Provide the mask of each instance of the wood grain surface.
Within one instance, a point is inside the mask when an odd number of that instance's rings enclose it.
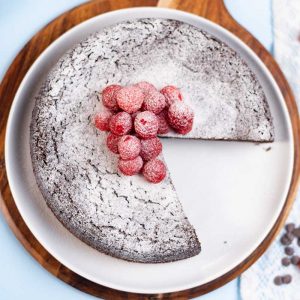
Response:
[[[237,23],[229,14],[222,0],[160,0],[157,4],[157,0],[94,0],[73,9],[60,16],[50,23],[35,35],[25,46],[12,63],[0,85],[0,197],[0,208],[9,225],[16,236],[26,249],[41,265],[55,276],[81,291],[106,299],[183,299],[192,298],[204,294],[221,286],[233,279],[245,270],[260,257],[270,244],[283,225],[291,207],[296,194],[300,170],[300,136],[299,117],[291,89],[277,64],[265,48],[248,32]],[[141,6],[156,6],[179,9],[199,15],[211,20],[230,30],[252,48],[270,70],[278,84],[285,99],[292,122],[295,145],[295,158],[292,181],[284,207],[276,223],[268,235],[258,248],[244,261],[226,274],[206,284],[187,290],[174,293],[149,295],[129,293],[115,290],[96,284],[82,277],[65,267],[45,250],[29,230],[19,213],[11,193],[7,180],[4,157],[4,146],[6,124],[10,108],[16,92],[24,76],[39,54],[51,43],[70,28],[92,17],[102,13],[122,8]]]

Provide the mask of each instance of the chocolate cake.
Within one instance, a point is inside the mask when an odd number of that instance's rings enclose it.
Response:
[[[110,153],[105,144],[106,134],[98,132],[92,124],[92,116],[101,109],[101,97],[99,93],[105,86],[115,83],[125,85],[145,80],[152,83],[157,87],[173,84],[180,88],[188,104],[193,107],[195,114],[195,121],[193,129],[187,136],[177,136],[174,132],[166,135],[170,137],[185,137],[199,139],[216,139],[264,142],[273,141],[274,133],[270,111],[262,88],[252,71],[235,51],[211,35],[190,25],[178,21],[161,19],[140,19],[133,21],[120,23],[102,30],[73,47],[58,61],[44,81],[38,92],[31,122],[31,154],[34,173],[39,187],[49,207],[64,226],[84,242],[100,251],[115,257],[137,262],[154,263],[175,261],[197,255],[200,251],[200,244],[194,229],[185,215],[169,174],[164,181],[156,185],[147,182],[140,176],[123,177],[117,170],[116,156]]]

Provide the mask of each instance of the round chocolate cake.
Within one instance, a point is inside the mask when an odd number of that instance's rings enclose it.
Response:
[[[274,131],[270,112],[262,87],[250,69],[235,51],[209,34],[187,24],[178,21],[161,19],[140,19],[133,21],[120,23],[96,33],[72,48],[58,61],[42,84],[37,95],[31,123],[31,154],[34,173],[39,187],[49,207],[64,226],[85,243],[109,255],[131,261],[153,263],[174,261],[197,255],[200,251],[200,244],[194,229],[185,216],[169,174],[164,181],[157,185],[149,183],[139,176],[125,177],[117,171],[117,158],[109,152],[105,144],[106,134],[98,132],[92,124],[92,117],[102,108],[100,91],[109,84],[127,85],[141,81],[147,81],[159,88],[169,84],[174,84],[180,88],[188,104],[194,109],[195,117],[193,130],[186,136],[168,133],[168,137],[254,141],[258,142],[273,141]]]

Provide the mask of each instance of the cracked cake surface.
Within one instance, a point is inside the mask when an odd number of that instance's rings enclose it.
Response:
[[[173,261],[190,257],[200,253],[200,244],[194,229],[185,215],[176,193],[169,174],[162,183],[155,185],[147,182],[140,176],[125,177],[117,172],[117,159],[105,146],[106,133],[98,132],[92,124],[93,115],[102,109],[100,91],[109,84],[127,85],[141,81],[149,81],[158,88],[171,84],[178,86],[182,92],[185,100],[195,111],[195,121],[193,129],[187,136],[178,136],[174,133],[168,133],[167,136],[184,138],[245,140],[261,142],[273,140],[274,132],[270,111],[262,88],[255,76],[243,60],[229,47],[209,34],[190,25],[178,21],[161,19],[138,19],[108,27],[90,36],[72,48],[60,59],[47,76],[38,91],[32,116],[30,145],[34,173],[39,187],[49,207],[66,228],[83,241],[100,251],[113,256],[131,261],[152,263]]]

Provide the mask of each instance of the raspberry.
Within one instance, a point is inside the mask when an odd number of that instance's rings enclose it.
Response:
[[[165,178],[166,174],[166,168],[164,164],[161,160],[157,159],[153,159],[145,163],[143,170],[143,174],[146,179],[150,182],[154,183],[158,183],[162,181]]]
[[[139,173],[143,166],[143,161],[141,157],[139,156],[132,160],[124,160],[120,159],[118,165],[119,169],[124,175],[131,176],[136,174]]]
[[[169,107],[168,114],[168,119],[169,123],[175,130],[177,132],[181,134],[186,134],[191,131],[193,124],[194,114],[192,110],[189,106],[182,102],[175,102]]]
[[[109,121],[113,114],[109,111],[102,111],[95,115],[94,119],[94,123],[96,127],[97,128],[102,131],[109,131]]]
[[[126,112],[131,113],[138,111],[141,107],[143,103],[144,99],[144,94],[142,90],[139,87],[135,86],[127,86],[129,87],[124,87],[118,91],[117,90],[116,96],[117,102],[120,108]]]
[[[143,90],[144,93],[147,93],[151,91],[157,91],[154,85],[152,85],[152,84],[145,81],[141,81],[143,82],[140,82],[134,85],[136,86]]]
[[[140,140],[136,137],[131,135],[126,135],[122,137],[121,138],[118,143],[118,148],[120,156],[122,160],[131,160],[135,158],[140,154],[141,148],[141,144]]]
[[[169,132],[170,131],[170,127],[167,121],[167,112],[168,111],[164,110],[162,112],[157,115],[158,123],[159,123],[158,134],[165,134]]]
[[[169,107],[173,102],[178,101],[182,101],[182,95],[180,91],[177,87],[173,86],[166,86],[159,92],[163,94],[166,100],[166,106]]]
[[[132,119],[130,115],[126,112],[120,112],[111,117],[109,124],[110,129],[113,134],[121,136],[127,134],[132,128]]]
[[[145,97],[143,105],[143,110],[150,111],[154,113],[154,114],[158,114],[165,108],[166,104],[165,98],[162,94],[155,90],[154,91],[150,91],[146,93],[145,92]]]
[[[136,132],[139,137],[146,139],[151,138],[156,136],[158,129],[158,120],[155,114],[149,111],[145,111],[140,113],[136,116],[134,123],[134,127]]]
[[[141,150],[140,155],[144,161],[148,161],[156,157],[161,153],[162,149],[162,145],[160,140],[156,137],[153,138],[144,140],[141,140]]]
[[[118,111],[119,109],[116,98],[116,92],[120,90],[122,87],[119,85],[108,85],[102,92],[102,99],[103,105],[113,111]]]
[[[114,153],[116,154],[120,153],[118,151],[118,143],[121,137],[113,134],[111,133],[109,133],[107,137],[106,143],[109,150]]]

